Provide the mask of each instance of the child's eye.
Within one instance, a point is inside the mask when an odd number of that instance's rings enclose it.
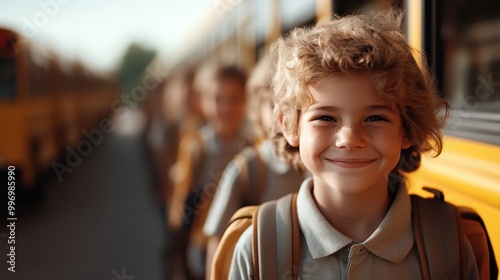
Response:
[[[365,121],[367,122],[380,121],[389,121],[386,117],[380,116],[378,115],[374,115],[376,116],[372,116],[368,117]]]
[[[331,122],[334,121],[335,123],[336,119],[335,118],[328,116],[320,116],[316,118],[316,120],[325,121]]]

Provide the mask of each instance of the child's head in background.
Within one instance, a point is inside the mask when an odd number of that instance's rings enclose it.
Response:
[[[247,77],[244,71],[235,66],[215,65],[211,65],[203,68],[196,78],[195,84],[196,88],[200,95],[200,104],[201,110],[207,122],[214,130],[217,135],[220,139],[231,139],[236,137],[244,119],[246,102],[245,86]]]
[[[271,92],[270,87],[272,75],[272,62],[268,54],[265,54],[259,61],[253,70],[247,84],[248,100],[248,117],[252,126],[254,136],[257,142],[259,142],[269,138],[272,130],[274,121],[273,106],[271,99]]]

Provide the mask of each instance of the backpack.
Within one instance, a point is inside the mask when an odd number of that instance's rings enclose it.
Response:
[[[474,252],[479,273],[481,279],[498,279],[498,269],[492,245],[485,225],[480,215],[473,209],[462,206],[458,206],[445,202],[443,193],[435,188],[424,187],[423,189],[434,194],[433,198],[423,198],[417,195],[411,195],[412,205],[412,220],[416,242],[418,248],[422,272],[425,279],[465,279],[465,246],[463,237],[467,238]],[[419,223],[424,220],[428,223]]]
[[[241,208],[232,216],[217,248],[212,262],[211,275],[210,279],[215,280],[224,279],[228,279],[229,271],[231,264],[232,256],[236,243],[243,232],[251,225],[253,225],[252,255],[254,266],[254,279],[267,278],[262,275],[283,275],[288,274],[292,276],[292,279],[297,279],[299,259],[300,235],[300,228],[298,222],[296,202],[297,194],[293,193],[276,200],[266,202],[258,206],[249,206]],[[276,250],[263,250],[259,248],[276,248]],[[279,265],[276,260],[280,260]]]
[[[444,201],[444,195],[440,191],[427,187],[423,188],[435,194],[433,198],[425,198],[415,195],[411,195],[412,207],[412,222],[421,265],[423,279],[465,279],[465,245],[463,237],[466,236],[473,249],[481,279],[497,279],[498,269],[493,251],[486,228],[479,214],[472,209],[464,207],[458,207]],[[242,208],[233,215],[216,251],[212,265],[211,280],[228,279],[234,247],[240,236],[249,226],[253,225],[252,253],[254,266],[254,279],[276,278],[276,275],[289,276],[285,279],[298,279],[298,274],[300,239],[300,231],[296,209],[296,194],[290,194],[278,200],[267,202],[260,206],[251,206]],[[276,250],[266,250],[265,255],[262,248],[276,248]]]

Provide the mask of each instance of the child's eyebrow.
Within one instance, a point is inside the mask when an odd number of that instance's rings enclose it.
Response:
[[[382,104],[380,105],[373,105],[367,106],[367,109],[375,111],[376,110],[384,110],[392,112],[394,111],[394,107],[388,105]]]
[[[325,111],[329,112],[336,111],[341,111],[342,109],[336,106],[330,106],[312,105],[306,110],[310,112],[313,111],[318,111],[322,112]],[[394,107],[384,104],[375,104],[377,105],[372,105],[366,106],[366,109],[370,111],[377,111],[382,110],[392,112],[394,112]]]
[[[312,105],[305,111],[336,111],[341,110],[338,107],[334,106],[326,106],[316,105]]]

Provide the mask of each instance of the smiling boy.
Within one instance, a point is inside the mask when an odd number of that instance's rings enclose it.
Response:
[[[276,105],[275,114],[283,130],[282,141],[286,141],[287,147],[278,151],[291,161],[301,160],[313,178],[304,181],[297,197],[297,213],[301,234],[298,279],[423,279],[412,224],[410,198],[405,185],[404,174],[419,168],[421,153],[432,151],[437,155],[441,152],[442,142],[441,128],[444,122],[440,113],[444,108],[445,118],[449,109],[445,101],[439,98],[429,72],[418,66],[401,30],[402,13],[392,11],[378,14],[372,18],[365,16],[350,16],[320,23],[312,29],[297,29],[274,45],[272,51],[277,70],[273,80],[273,98]],[[253,279],[252,242],[252,227],[241,236],[236,246],[229,279]],[[471,247],[467,242],[465,279],[478,279],[477,269]]]

